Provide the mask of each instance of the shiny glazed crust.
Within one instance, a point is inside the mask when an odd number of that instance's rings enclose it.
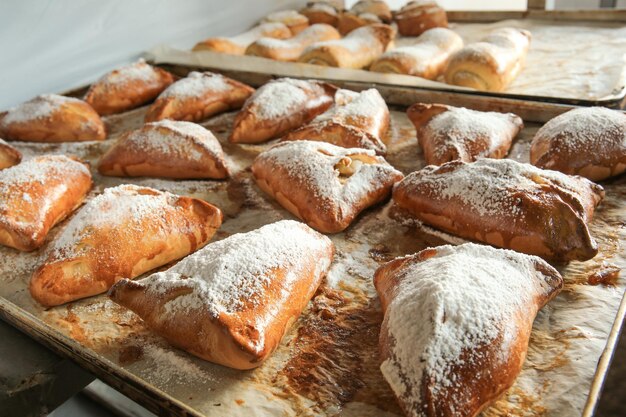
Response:
[[[17,164],[22,160],[22,156],[21,152],[4,141],[0,138],[0,170],[13,166]]]

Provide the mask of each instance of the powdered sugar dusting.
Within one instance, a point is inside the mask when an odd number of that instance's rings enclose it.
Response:
[[[139,80],[148,83],[156,84],[159,82],[159,78],[158,74],[151,65],[147,64],[142,58],[136,62],[114,70],[104,75],[98,82],[110,87],[115,87],[120,88],[127,84]]]
[[[165,348],[155,344],[151,343],[141,347],[145,355],[156,367],[155,372],[151,373],[151,377],[155,378],[160,384],[166,384],[172,381],[183,383],[192,383],[205,382],[213,380],[201,367],[195,364],[192,360],[181,355],[171,350],[171,348]]]
[[[5,124],[27,122],[39,119],[47,118],[60,109],[64,104],[80,102],[83,101],[78,99],[54,94],[44,94],[19,105],[8,110],[6,115],[0,119],[0,123]]]
[[[282,10],[284,11],[279,11],[268,14],[263,20],[263,22],[279,22],[288,25],[296,23],[301,23],[308,22],[308,18],[301,14],[295,10]]]
[[[220,92],[227,91],[230,87],[230,86],[225,77],[220,74],[205,72],[202,73],[193,71],[186,77],[170,85],[158,98],[177,97],[186,97],[201,96],[211,91],[216,92]]]
[[[244,108],[254,112],[258,119],[265,120],[279,118],[290,114],[295,109],[302,107],[308,100],[307,91],[312,91],[319,95],[325,94],[322,87],[317,84],[295,79],[284,78],[272,81],[259,88],[251,97]]]

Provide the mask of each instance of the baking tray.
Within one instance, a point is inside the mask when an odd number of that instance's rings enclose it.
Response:
[[[161,416],[258,416],[291,415],[396,416],[400,412],[378,368],[377,337],[382,315],[372,283],[373,270],[388,259],[435,245],[463,241],[414,222],[395,219],[393,206],[389,203],[368,210],[345,232],[331,236],[337,247],[337,258],[326,281],[273,356],[261,367],[252,371],[236,371],[208,363],[173,348],[143,326],[137,316],[100,296],[45,310],[34,302],[26,289],[31,273],[41,260],[41,251],[23,253],[0,247],[0,316],[47,346],[77,362],[100,379]],[[597,285],[588,284],[591,277],[626,265],[622,248],[626,238],[623,222],[626,180],[623,176],[606,183],[607,197],[597,212],[590,229],[600,244],[600,254],[590,261],[559,266],[566,279],[565,290],[539,314],[534,326],[528,357],[520,377],[506,395],[485,412],[485,416],[589,416],[593,411],[624,316],[626,279],[619,278]],[[133,183],[201,198],[219,206],[225,213],[225,222],[214,239],[221,239],[233,233],[250,230],[292,216],[254,186],[248,167],[256,154],[272,145],[230,145],[226,140],[235,113],[223,114],[202,123],[216,134],[228,156],[234,175],[229,181],[171,181],[155,179],[130,179],[101,177],[94,172],[96,187],[92,195],[111,185]],[[95,164],[99,156],[121,132],[140,126],[146,107],[105,119],[111,133],[105,142],[51,144],[15,143],[27,156],[56,152],[75,154]],[[493,98],[492,109],[502,111],[516,111],[528,122],[509,154],[511,158],[527,161],[529,142],[542,121],[571,108],[571,106],[513,100]],[[388,161],[406,174],[425,165],[418,148],[414,130],[401,108],[395,107],[388,137]],[[389,89],[384,92],[391,101],[408,103],[425,100],[423,94],[412,89]],[[472,108],[476,98],[446,93],[449,101]],[[489,109],[486,101],[477,102],[482,110]],[[184,67],[171,67],[184,76]],[[48,240],[61,230],[56,226]]]

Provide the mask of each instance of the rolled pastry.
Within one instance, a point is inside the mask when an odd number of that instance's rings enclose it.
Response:
[[[426,249],[416,254],[395,259],[376,270],[374,281],[384,312],[379,342],[382,362],[381,371],[394,393],[406,416],[442,416],[475,417],[512,385],[520,372],[526,356],[533,322],[539,310],[559,293],[563,285],[563,280],[559,273],[541,258],[469,243],[458,246],[442,246]]]
[[[259,143],[282,135],[309,122],[318,115],[324,112],[333,104],[336,87],[320,81],[310,81],[282,78],[270,82],[262,86],[247,100],[242,109],[236,116],[232,132],[228,140],[234,143]]]
[[[390,117],[387,105],[376,89],[370,89],[358,93],[347,90],[338,90],[335,96],[335,104],[324,113],[316,117],[311,123],[289,133],[282,140],[310,140],[326,142],[348,148],[356,147],[373,150],[380,154],[386,153],[386,147],[382,139],[388,129]]]
[[[305,50],[298,61],[305,63],[328,66],[346,68],[352,68],[356,69],[368,67],[373,61],[383,54],[387,47],[393,39],[394,31],[390,26],[381,24],[374,24],[356,29],[342,39],[317,43],[312,45]]]
[[[271,13],[264,18],[261,23],[282,23],[286,25],[294,36],[301,32],[309,26],[309,22],[307,17],[299,13],[295,10],[284,10]]]
[[[372,151],[361,149],[347,149],[321,142],[305,141],[280,143],[261,154],[254,160],[252,171],[256,181],[261,189],[272,196],[285,208],[315,229],[324,233],[336,233],[345,230],[363,210],[389,198],[393,185],[404,176]]]
[[[390,9],[386,2],[382,0],[360,0],[351,7],[349,11],[344,12],[339,16],[338,27],[340,34],[345,35],[358,28],[367,25],[377,23],[390,23],[392,19],[392,14]]]
[[[307,3],[306,7],[300,10],[300,14],[301,14],[307,17],[310,25],[319,24],[327,24],[336,27],[338,26],[339,13],[338,9],[332,4],[326,1],[316,1]]]
[[[583,176],[593,181],[597,181],[621,174],[626,170],[626,116],[623,112],[599,107],[591,107],[572,110],[560,115],[546,123],[543,127],[538,130],[533,139],[530,151],[530,159],[532,164],[542,168],[560,171],[567,174],[574,174]]]
[[[254,88],[219,74],[208,72],[201,73],[193,71],[186,77],[174,83],[164,91],[150,107],[145,117],[145,122],[150,122],[165,119],[192,121],[200,121],[219,113],[230,110],[240,108],[250,95],[254,92]]]
[[[238,55],[243,55],[249,45],[261,38],[266,37],[280,39],[286,39],[293,36],[290,30],[284,23],[277,22],[271,23],[264,23],[254,27],[248,31],[236,36],[230,37],[215,37],[204,40],[198,43],[193,47],[192,51],[208,51]]]
[[[117,141],[102,157],[99,162],[98,169],[102,175],[135,177],[139,176],[158,177],[182,179],[225,179],[228,175],[224,154],[219,142],[211,132],[203,127],[194,123],[180,121],[162,120],[162,121],[145,124],[142,128],[125,133]]]
[[[292,38],[284,40],[269,38],[262,38],[250,45],[246,51],[246,55],[253,55],[281,61],[296,61],[305,49],[312,44],[319,42],[339,39],[342,37],[335,28],[326,24],[315,24],[308,27]]]
[[[247,233],[236,234],[214,243],[186,258],[165,272],[156,273],[141,281],[120,280],[110,291],[109,295],[113,301],[132,310],[140,316],[148,326],[175,346],[203,359],[236,369],[250,369],[260,366],[280,344],[282,338],[301,313],[316,291],[331,264],[334,253],[334,246],[330,239],[296,221],[280,221]]]
[[[134,108],[153,100],[174,81],[173,75],[166,71],[148,64],[143,59],[137,62],[114,70],[105,75],[92,85],[84,96],[84,100],[94,108],[99,115],[108,115],[123,112]]]
[[[458,159],[467,162],[475,161],[478,157],[501,158],[506,156],[511,146],[513,140],[523,127],[523,120],[518,116],[511,113],[483,112],[440,104],[427,104],[417,103],[409,108],[407,112],[408,117],[416,127],[418,141],[422,149],[426,162],[431,165],[440,165]]]
[[[22,155],[20,151],[7,143],[4,140],[0,139],[0,170],[13,166],[19,163],[22,159]]]
[[[104,140],[106,136],[105,125],[95,110],[87,103],[79,99],[52,94],[45,94],[37,97],[8,110],[0,114],[0,136],[10,140],[41,142],[64,142],[81,141]]]
[[[502,92],[517,76],[523,67],[530,43],[531,33],[525,30],[512,28],[501,28],[493,31],[480,42],[468,45],[452,56],[445,74],[446,83],[488,91]]]
[[[438,5],[436,1],[428,0],[418,0],[409,2],[398,11],[394,16],[394,20],[397,24],[399,33],[403,36],[418,36],[430,29],[439,27],[448,28],[448,22],[445,10]]]
[[[396,48],[386,52],[373,63],[369,70],[376,72],[406,74],[433,80],[443,73],[451,56],[463,47],[463,41],[461,37],[451,30],[444,28],[434,28],[423,33],[412,45]]]
[[[211,238],[223,220],[221,210],[202,200],[179,196],[149,188],[132,185],[121,185],[105,189],[103,193],[91,200],[77,212],[47,249],[45,261],[35,272],[30,283],[30,291],[33,298],[41,304],[48,307],[106,292],[115,282],[123,278],[131,279],[155,268],[181,258],[204,246]]]
[[[457,161],[449,162],[439,167],[431,165],[409,175],[394,189],[393,198],[398,205],[420,220],[432,226],[461,237],[557,261],[586,260],[594,257],[598,252],[597,244],[590,234],[587,223],[591,221],[595,208],[604,196],[603,188],[584,178],[566,175],[555,171],[544,170],[508,159],[494,159],[484,158],[472,163]]]
[[[92,179],[88,167],[81,162],[63,155],[46,155],[35,157],[12,167],[0,171],[0,244],[12,247],[22,251],[31,251],[41,246],[50,230],[81,205],[92,184]]]

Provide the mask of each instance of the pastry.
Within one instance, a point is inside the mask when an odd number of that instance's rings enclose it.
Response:
[[[336,40],[321,42],[312,45],[305,50],[298,61],[305,63],[335,67],[359,69],[367,67],[376,59],[385,52],[387,47],[393,39],[394,35],[394,31],[390,26],[381,24],[375,24],[359,28],[353,31],[344,38]]]
[[[378,153],[382,154],[386,152],[386,147],[382,140],[389,126],[389,111],[385,102],[376,89],[370,89],[358,93],[347,90],[338,90],[335,96],[335,104],[328,110],[314,119],[311,123],[289,133],[282,140],[309,140],[322,141],[349,148],[355,147],[374,150]]]
[[[49,307],[105,292],[117,281],[123,278],[134,278],[148,271],[183,257],[204,246],[211,238],[222,222],[222,214],[219,209],[199,199],[179,196],[149,188],[132,185],[122,185],[105,189],[103,193],[88,202],[72,217],[46,251],[44,263],[35,271],[30,284],[30,292],[34,299],[44,306]]]
[[[450,84],[474,88],[479,90],[499,92],[504,90],[517,76],[523,67],[530,43],[531,33],[525,30],[512,28],[499,28],[492,32],[480,42],[469,44],[452,56],[445,73],[445,81]]]
[[[252,166],[252,172],[259,187],[272,196],[285,208],[315,229],[324,233],[336,233],[344,230],[352,223],[358,214],[367,208],[389,198],[393,185],[404,176],[372,151],[361,149],[348,149],[325,143],[304,140],[300,141],[281,143],[260,154],[255,160]]]
[[[417,103],[409,108],[407,112],[408,117],[416,127],[418,141],[422,149],[426,162],[432,165],[438,165],[458,159],[467,162],[472,162],[479,157],[502,158],[506,156],[516,135],[523,129],[523,120],[516,115],[511,113],[483,112],[440,104],[427,104]]]
[[[174,83],[164,91],[150,107],[145,117],[145,122],[150,122],[165,119],[193,121],[200,121],[222,112],[240,108],[248,97],[254,92],[254,88],[219,74],[208,72],[201,73],[193,71],[185,78]]]
[[[430,29],[440,27],[447,28],[448,24],[447,16],[445,10],[434,1],[430,0],[418,0],[409,2],[398,11],[394,16],[394,20],[397,24],[399,33],[403,36],[418,36]]]
[[[278,39],[286,39],[293,36],[288,27],[284,23],[275,22],[273,23],[264,23],[254,27],[248,31],[236,36],[228,37],[219,37],[209,38],[198,43],[193,47],[192,51],[209,51],[237,55],[243,55],[249,45],[261,38],[266,37]]]
[[[264,18],[261,23],[272,23],[277,22],[285,24],[289,29],[294,36],[301,32],[309,26],[309,22],[307,17],[301,14],[294,10],[284,10],[271,13]]]
[[[446,163],[439,167],[431,165],[409,175],[394,188],[393,199],[398,205],[423,222],[461,237],[557,261],[586,260],[595,256],[598,250],[596,242],[590,234],[587,223],[591,221],[595,208],[603,198],[604,192],[601,187],[582,177],[569,176],[555,171],[544,170],[508,159],[494,159],[484,158],[470,164],[459,160]]]
[[[137,62],[109,72],[91,86],[85,95],[84,100],[89,104],[101,115],[108,115],[127,111],[153,100],[174,81],[172,74],[157,67],[151,66],[142,59]]]
[[[91,175],[87,166],[81,162],[63,155],[38,156],[6,169],[0,170],[0,244],[12,247],[22,251],[31,251],[41,246],[50,230],[73,211],[82,203],[92,184]]]
[[[305,49],[312,44],[323,41],[336,40],[342,37],[335,28],[326,24],[314,24],[305,29],[292,38],[283,40],[270,38],[262,38],[250,45],[246,50],[246,54],[263,57],[280,61],[296,61]]]
[[[282,135],[309,122],[318,115],[328,109],[333,103],[336,87],[320,81],[309,81],[284,78],[271,81],[261,87],[247,100],[242,109],[236,116],[232,132],[228,140],[234,143],[254,143],[263,142]]]
[[[9,140],[14,140],[40,142],[59,142],[82,141],[104,140],[106,136],[105,126],[100,117],[92,107],[84,101],[74,98],[52,94],[45,94],[37,97],[8,110],[0,114],[0,136]]]
[[[416,417],[437,416],[475,417],[514,384],[522,368],[527,353],[533,322],[539,310],[557,295],[563,287],[563,279],[558,272],[542,259],[506,250],[468,243],[457,247],[449,245],[426,249],[416,254],[395,259],[376,270],[374,281],[384,312],[379,341],[382,374],[391,387],[406,416]]]
[[[392,14],[390,9],[386,2],[382,0],[360,0],[351,7],[349,11],[344,12],[339,16],[338,25],[339,32],[343,35],[345,35],[360,27],[371,24],[378,23],[390,23],[392,19]]]
[[[599,107],[573,109],[551,120],[538,130],[533,139],[530,152],[531,163],[541,168],[556,170],[568,174],[580,175],[594,181],[599,181],[623,173],[626,169],[626,116],[623,112]]]
[[[339,16],[339,12],[333,4],[325,1],[316,1],[307,3],[306,7],[300,10],[300,14],[301,14],[307,17],[310,25],[319,24],[327,24],[337,28]]]
[[[440,76],[444,71],[451,56],[463,47],[463,41],[461,37],[451,30],[444,28],[435,28],[427,31],[417,38],[413,44],[396,48],[386,52],[375,61],[370,68],[371,71],[386,73],[394,73],[411,75],[433,80]]]
[[[111,300],[136,312],[150,328],[174,345],[203,359],[236,369],[250,369],[260,366],[280,344],[282,338],[301,313],[316,291],[331,264],[334,253],[334,246],[330,239],[296,221],[280,221],[246,233],[236,234],[209,245],[178,263],[167,271],[156,273],[141,281],[120,280],[109,292]]]
[[[4,140],[0,139],[0,170],[13,166],[19,163],[22,159],[22,155],[20,151],[7,143]]]
[[[181,121],[164,120],[146,124],[141,128],[124,134],[118,140],[101,158],[98,167],[99,172],[103,175],[116,176],[141,176],[183,179],[223,179],[228,176],[228,172],[223,151],[219,142],[211,132],[203,127],[194,123]]]

